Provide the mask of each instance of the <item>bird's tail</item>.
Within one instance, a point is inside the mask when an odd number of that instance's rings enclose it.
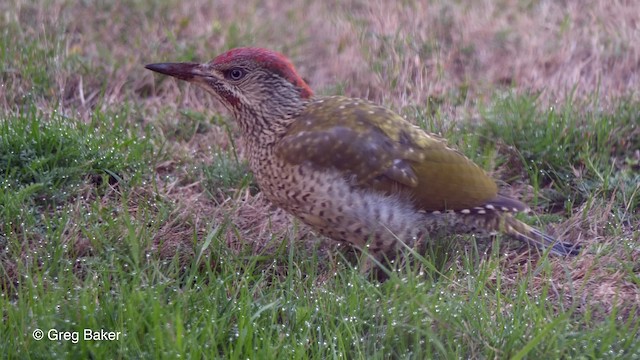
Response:
[[[502,219],[498,222],[500,229],[496,229],[512,237],[529,244],[535,246],[541,250],[544,251],[550,248],[550,253],[561,256],[574,256],[578,254],[580,250],[580,245],[561,242],[537,229],[528,225],[509,214],[506,213],[499,217]]]

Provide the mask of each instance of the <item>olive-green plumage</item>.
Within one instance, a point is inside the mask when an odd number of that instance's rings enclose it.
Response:
[[[499,194],[495,182],[479,167],[436,135],[427,133],[391,111],[365,100],[342,97],[316,97],[285,57],[273,51],[256,48],[239,48],[228,51],[206,64],[186,63],[147,64],[148,69],[198,84],[215,96],[233,115],[241,128],[250,166],[261,189],[270,200],[328,237],[349,243],[358,248],[366,248],[375,256],[390,255],[400,240],[411,246],[441,229],[457,232],[478,231],[503,233],[559,255],[574,255],[578,251],[576,246],[560,242],[514,218],[511,213],[529,209],[519,201]]]
[[[291,164],[300,164],[306,161],[325,168],[335,168],[344,172],[348,176],[355,176],[357,185],[390,194],[400,191],[407,193],[418,209],[427,211],[450,210],[460,210],[481,206],[498,195],[496,184],[484,171],[459,152],[448,147],[443,139],[426,133],[389,110],[364,100],[341,97],[329,97],[310,103],[300,114],[276,147],[276,153]]]

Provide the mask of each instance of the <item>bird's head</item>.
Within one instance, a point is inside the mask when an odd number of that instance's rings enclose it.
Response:
[[[146,65],[147,69],[199,85],[212,94],[241,122],[241,126],[257,124],[242,124],[248,118],[255,122],[268,121],[272,119],[287,119],[299,112],[301,107],[313,94],[312,90],[298,74],[289,60],[283,55],[277,52],[260,48],[247,48],[232,49],[218,56],[208,63],[159,63]]]

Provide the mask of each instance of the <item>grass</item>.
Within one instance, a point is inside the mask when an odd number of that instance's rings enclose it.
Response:
[[[363,4],[287,1],[272,9],[257,2],[164,2],[130,1],[95,6],[52,0],[45,3],[12,1],[0,5],[4,15],[0,20],[0,156],[0,348],[5,358],[624,358],[640,359],[640,186],[640,102],[634,80],[639,76],[632,22],[637,5],[594,1],[585,12],[571,10],[579,2],[518,2],[513,4],[435,1],[426,6],[420,2]],[[465,235],[446,235],[423,254],[407,252],[382,281],[360,271],[351,256],[266,202],[247,170],[236,126],[210,97],[195,88],[143,71],[142,64],[168,60],[204,60],[228,47],[256,44],[287,52],[318,93],[364,96],[395,109],[426,130],[439,133],[497,178],[504,192],[522,197],[536,212],[525,220],[567,241],[582,243],[584,252],[572,260],[548,257],[501,237],[489,239]],[[116,341],[83,340],[84,330],[120,332]],[[32,337],[37,328],[46,331],[43,341]]]
[[[141,240],[140,233],[128,224],[133,234],[124,238],[120,246],[107,248],[87,266],[84,280],[77,279],[69,261],[57,273],[49,268],[32,269],[17,287],[21,295],[5,307],[4,333],[27,335],[5,337],[4,345],[31,357],[120,357],[261,358],[352,357],[361,358],[389,356],[408,357],[513,357],[517,355],[552,357],[556,358],[582,356],[593,358],[631,356],[638,340],[627,335],[638,332],[637,320],[619,318],[615,312],[594,322],[591,309],[579,314],[576,304],[567,308],[559,308],[547,298],[554,290],[550,281],[543,285],[539,296],[532,296],[529,291],[531,278],[525,275],[514,289],[504,283],[498,258],[487,260],[471,253],[459,267],[438,269],[441,273],[436,280],[427,260],[415,268],[402,268],[384,283],[373,282],[344,266],[339,266],[331,277],[318,286],[317,278],[321,260],[295,247],[274,254],[271,264],[261,264],[256,259],[230,255],[218,241],[215,229],[200,243],[228,256],[214,264],[205,256],[183,268],[177,261],[160,261],[153,256],[134,256],[129,248]],[[33,341],[27,333],[36,328],[78,332],[85,328],[123,331],[122,340],[109,342]],[[552,268],[547,260],[538,265],[542,279],[552,279]],[[117,220],[127,223],[133,220],[124,215]]]

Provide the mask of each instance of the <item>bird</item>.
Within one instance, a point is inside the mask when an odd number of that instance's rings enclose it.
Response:
[[[449,146],[442,137],[425,131],[387,108],[366,100],[341,96],[317,96],[298,73],[290,60],[279,52],[259,47],[241,47],[228,50],[206,63],[184,62],[148,63],[146,69],[198,85],[214,96],[229,112],[238,124],[246,151],[249,166],[260,189],[267,199],[326,237],[349,245],[380,261],[393,257],[403,245],[411,247],[422,241],[429,241],[439,233],[466,233],[505,234],[554,255],[565,257],[578,255],[580,246],[562,242],[516,218],[515,213],[530,211],[529,207],[519,200],[499,193],[497,184],[486,172],[459,151]]]

